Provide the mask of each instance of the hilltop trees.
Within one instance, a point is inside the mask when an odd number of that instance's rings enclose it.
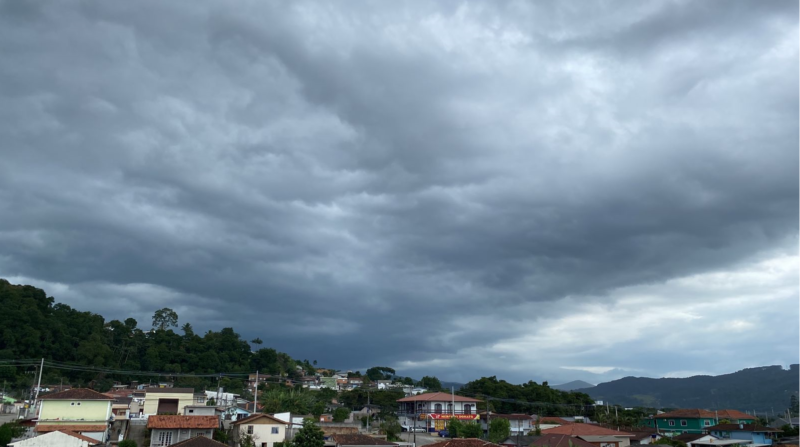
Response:
[[[152,319],[152,324],[154,329],[161,330],[165,330],[170,327],[177,327],[178,321],[178,316],[176,312],[171,309],[167,308],[163,308],[156,311]]]
[[[188,372],[202,374],[225,372],[242,374],[237,377],[223,377],[219,383],[229,392],[240,393],[244,388],[246,374],[258,370],[264,374],[295,376],[297,362],[286,354],[265,347],[251,353],[250,344],[231,328],[208,332],[199,336],[188,323],[183,324],[180,335],[172,330],[177,327],[178,316],[172,309],[164,308],[156,311],[153,318],[154,331],[142,330],[135,319],[105,321],[102,316],[89,312],[80,312],[47,296],[43,290],[30,286],[13,285],[0,278],[0,359],[37,359],[133,371]],[[45,364],[43,382],[58,382],[62,377],[76,385],[93,385],[100,390],[110,381],[104,374],[89,371],[59,370],[48,368]],[[31,385],[32,370],[14,366],[0,366],[0,380],[8,380],[8,389],[18,389]],[[217,378],[175,377],[175,386],[216,388]],[[127,381],[133,380],[148,381],[149,377],[130,375],[115,375],[114,380]]]

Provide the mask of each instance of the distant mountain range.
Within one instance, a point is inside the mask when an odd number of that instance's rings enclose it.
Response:
[[[566,391],[570,391],[590,388],[596,386],[581,380],[576,380],[570,382],[550,387],[557,390]]]
[[[685,378],[648,378],[628,377],[575,390],[588,394],[594,399],[629,407],[639,406],[661,408],[684,408],[729,409],[782,412],[789,407],[790,395],[797,395],[800,388],[800,366],[794,363],[787,371],[780,366],[770,366],[745,369],[734,373],[715,376],[697,376]],[[575,382],[558,386],[563,387]]]

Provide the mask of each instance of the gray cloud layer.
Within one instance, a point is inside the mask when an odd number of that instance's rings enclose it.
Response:
[[[432,372],[462,381],[488,372],[515,380],[590,377],[575,371],[611,369],[610,377],[632,371],[655,375],[699,371],[724,372],[749,365],[797,362],[798,106],[797,2],[446,3],[208,2],[181,3],[35,2],[0,2],[0,157],[0,275],[41,284],[57,297],[115,318],[135,314],[142,320],[166,303],[198,327],[232,326],[294,355],[341,367],[392,364],[414,374]],[[682,346],[698,334],[690,331],[716,307],[723,323],[712,336],[723,361],[709,371],[703,349]],[[563,346],[561,342],[597,324],[580,316],[601,318],[616,338],[597,345],[594,331]],[[656,350],[645,328],[632,327],[625,318],[654,318],[649,327],[676,342]],[[756,350],[755,335],[790,338],[792,345]],[[720,293],[715,274],[740,287]],[[762,288],[756,293],[746,279],[755,277]],[[744,299],[763,312],[739,305]]]

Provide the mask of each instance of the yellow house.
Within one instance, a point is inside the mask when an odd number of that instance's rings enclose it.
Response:
[[[74,432],[105,443],[108,439],[108,431],[112,416],[111,410],[113,398],[93,390],[81,388],[76,388],[65,391],[44,395],[41,399],[38,421],[35,429],[39,433],[48,433],[58,430]]]
[[[146,390],[143,413],[148,416],[151,415],[162,414],[180,415],[184,414],[184,407],[189,406],[194,404],[194,390],[191,388],[147,388]]]
[[[275,442],[284,442],[286,439],[286,429],[289,423],[266,414],[256,414],[233,423],[234,429],[234,442],[237,447],[242,446],[242,440],[249,435],[253,441],[253,445],[260,447],[274,447]]]

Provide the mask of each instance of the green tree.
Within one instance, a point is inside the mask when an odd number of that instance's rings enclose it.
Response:
[[[466,422],[459,430],[459,437],[466,438],[482,438],[483,432],[481,425],[475,422]]]
[[[451,418],[448,422],[447,427],[448,434],[450,438],[458,438],[460,433],[463,426],[463,423],[459,420],[455,418]]]
[[[16,438],[22,436],[24,433],[24,428],[15,422],[4,423],[0,428],[0,446],[5,446],[11,442],[12,438]]]
[[[388,441],[397,441],[401,440],[399,436],[402,431],[402,427],[396,417],[391,417],[384,420],[380,425],[380,429],[382,433],[386,435]]]
[[[387,367],[376,366],[368,369],[367,368],[366,375],[371,381],[384,380],[388,380],[392,378],[395,374],[395,370],[391,368]]]
[[[176,312],[171,309],[167,308],[163,308],[156,311],[153,316],[152,321],[153,328],[160,330],[165,330],[170,327],[177,327],[178,323],[178,316]]]
[[[138,447],[137,444],[134,440],[127,439],[122,441],[121,440],[118,444],[117,443],[118,447]]]
[[[424,376],[417,384],[417,385],[430,391],[438,391],[442,390],[442,385],[438,378],[428,376]]]
[[[493,443],[498,444],[502,441],[508,438],[510,434],[510,423],[508,419],[502,418],[495,418],[490,421],[488,432],[488,437],[489,441]]]
[[[324,447],[324,432],[318,427],[314,421],[310,419],[305,419],[302,427],[301,427],[293,438],[293,445],[296,447]]]
[[[341,407],[340,408],[336,408],[333,412],[332,416],[333,418],[333,422],[343,422],[349,417],[350,413],[350,412],[347,408]]]

